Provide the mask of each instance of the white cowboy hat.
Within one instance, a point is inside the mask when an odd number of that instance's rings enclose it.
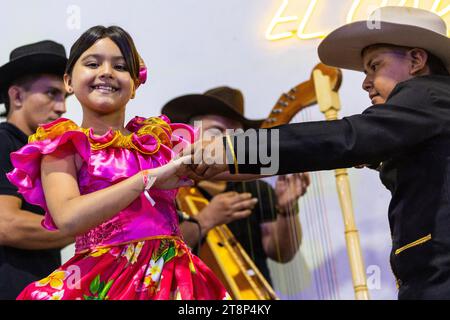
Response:
[[[390,44],[400,46],[421,48],[426,50],[442,60],[450,73],[450,40],[447,36],[447,30],[445,22],[437,14],[421,9],[406,7],[387,6],[375,10],[366,21],[359,21],[342,26],[330,33],[319,45],[318,53],[322,62],[330,66],[359,71],[363,71],[362,50],[370,45],[379,44]]]

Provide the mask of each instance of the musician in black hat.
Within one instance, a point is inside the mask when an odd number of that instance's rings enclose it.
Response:
[[[200,192],[211,202],[195,216],[200,225],[203,237],[210,230],[218,225],[227,224],[230,229],[267,280],[271,282],[270,274],[267,264],[267,258],[280,262],[288,262],[294,257],[300,246],[302,236],[297,203],[300,196],[304,194],[309,183],[309,177],[303,173],[279,177],[274,188],[264,181],[236,182],[201,181],[198,185]],[[173,122],[188,123],[201,126],[202,134],[223,135],[228,130],[259,128],[263,120],[249,120],[244,115],[244,99],[241,91],[228,87],[218,87],[207,91],[203,94],[191,94],[178,97],[168,102],[162,109],[162,113],[168,116]],[[196,226],[190,223],[182,223],[181,230],[185,241],[192,247],[198,244],[198,231]]]
[[[39,207],[26,202],[6,177],[6,173],[13,169],[10,160],[10,153],[19,149],[27,143],[29,135],[35,132],[38,125],[52,121],[60,117],[66,110],[65,104],[66,94],[63,81],[64,70],[67,61],[65,49],[61,44],[47,40],[19,47],[10,52],[10,61],[0,67],[0,103],[4,103],[5,111],[1,116],[6,118],[5,122],[0,123],[0,273],[0,299],[14,299],[27,284],[42,278],[61,265],[60,249],[73,241],[72,237],[67,237],[57,231],[53,232],[46,231],[41,225],[43,210]]]

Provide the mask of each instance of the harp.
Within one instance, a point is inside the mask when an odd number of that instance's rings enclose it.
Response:
[[[338,113],[341,108],[338,91],[342,82],[342,75],[341,70],[321,64],[317,64],[313,69],[310,80],[300,84],[281,96],[276,105],[272,110],[268,119],[263,123],[262,128],[268,128],[288,123],[298,113],[304,109],[317,103],[320,110],[324,115],[326,120],[331,121],[338,119]],[[336,180],[336,185],[344,226],[345,239],[351,272],[355,299],[360,300],[365,300],[369,299],[369,295],[365,271],[364,262],[362,256],[358,230],[355,222],[349,181],[346,169],[336,169],[334,172]]]
[[[218,226],[207,234],[205,242],[201,247],[200,258],[212,269],[225,285],[234,299],[278,299],[277,295],[261,274],[245,251],[233,235],[227,226]],[[327,120],[337,120],[340,103],[338,93],[342,80],[342,75],[339,69],[329,67],[319,63],[314,67],[310,79],[297,85],[286,93],[282,94],[261,127],[268,128],[288,123],[297,113],[310,106],[317,104]],[[358,231],[355,225],[350,188],[346,169],[335,170],[336,183],[345,229],[345,237],[352,276],[355,298],[363,300],[369,297],[359,239]],[[180,209],[190,215],[195,216],[208,202],[196,188],[181,188],[177,197],[177,203]]]

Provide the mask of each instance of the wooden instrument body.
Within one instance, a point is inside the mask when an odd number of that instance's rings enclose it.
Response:
[[[209,231],[204,242],[201,246],[200,253],[200,257],[211,269],[222,282],[232,297],[239,300],[267,300],[278,299],[272,288],[226,225],[222,225],[214,228]],[[209,203],[197,189],[193,187],[188,187],[184,188],[180,188],[177,198],[177,203],[180,210],[194,217],[199,212]]]

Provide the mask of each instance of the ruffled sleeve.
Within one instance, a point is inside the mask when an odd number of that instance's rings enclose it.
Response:
[[[157,167],[165,164],[184,148],[195,140],[195,132],[192,127],[184,124],[171,123],[167,117],[162,116],[150,118],[135,117],[125,127],[132,133],[126,136],[118,131],[110,130],[101,136],[94,135],[92,130],[80,128],[73,121],[63,118],[39,127],[34,135],[30,136],[29,143],[16,152],[11,154],[11,161],[15,169],[6,175],[9,181],[16,186],[27,202],[38,205],[46,211],[42,225],[49,230],[58,230],[48,210],[41,181],[41,161],[43,156],[54,152],[63,145],[70,144],[87,165],[85,171],[79,173],[79,184],[84,183],[90,186],[97,186],[91,182],[100,180],[111,185],[136,173],[140,170]],[[99,189],[94,187],[90,192]],[[133,153],[137,156],[129,156]]]
[[[41,182],[41,162],[43,155],[51,154],[61,146],[70,143],[85,161],[89,160],[90,148],[89,142],[86,136],[75,123],[65,118],[61,118],[53,122],[39,127],[36,133],[29,138],[29,143],[17,151],[11,154],[11,159],[14,169],[6,175],[9,181],[16,186],[26,201],[32,204],[38,205],[43,208],[46,212],[42,225],[49,230],[56,230],[57,228],[48,212],[44,194]]]
[[[157,117],[145,118],[136,116],[126,126],[127,130],[136,133],[137,137],[136,142],[139,146],[140,151],[145,153],[152,154],[159,151],[169,160],[175,155],[182,151],[184,148],[195,141],[197,135],[197,131],[189,125],[180,123],[172,123],[167,116],[163,115]]]

